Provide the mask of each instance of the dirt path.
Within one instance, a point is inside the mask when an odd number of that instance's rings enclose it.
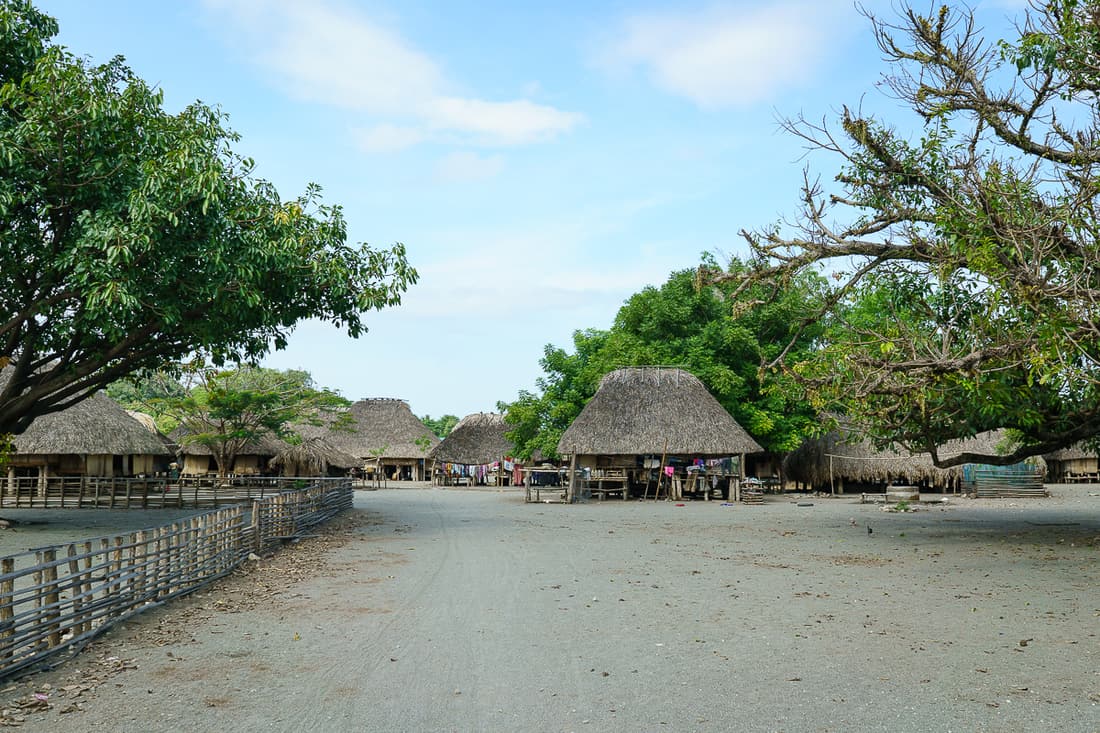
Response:
[[[1079,486],[1052,500],[958,504],[900,516],[842,499],[819,499],[806,508],[785,497],[760,506],[607,502],[582,506],[524,505],[520,493],[408,490],[359,493],[356,511],[328,531],[189,601],[131,623],[62,668],[10,686],[0,698],[30,707],[8,706],[8,721],[22,715],[25,730],[112,731],[486,730],[761,731],[1100,731],[1100,500]]]

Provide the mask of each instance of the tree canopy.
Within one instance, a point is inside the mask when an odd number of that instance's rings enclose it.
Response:
[[[176,114],[164,110],[161,93],[133,74],[121,57],[96,65],[51,42],[58,24],[24,0],[0,0],[0,364],[11,371],[0,395],[0,433],[19,433],[35,416],[66,407],[127,374],[158,367],[201,350],[217,362],[253,361],[273,348],[283,348],[294,325],[306,317],[328,320],[356,338],[365,330],[364,313],[400,303],[401,294],[418,278],[400,243],[384,250],[348,244],[341,207],[322,204],[319,187],[310,185],[300,197],[283,201],[272,185],[253,176],[253,162],[232,150],[238,140],[221,110],[196,102]]]
[[[436,436],[441,439],[445,438],[460,420],[456,415],[445,414],[436,420],[429,415],[420,417],[421,422]]]
[[[556,457],[559,438],[595,392],[603,375],[623,366],[661,365],[682,367],[697,376],[714,396],[753,437],[769,451],[782,452],[795,448],[816,422],[816,415],[801,389],[787,389],[778,384],[766,389],[759,379],[760,362],[775,358],[788,344],[799,324],[815,311],[824,282],[815,273],[800,274],[775,298],[763,303],[763,290],[743,292],[740,302],[747,310],[738,321],[730,317],[732,285],[698,287],[696,270],[675,271],[661,287],[648,287],[630,297],[618,312],[610,329],[575,331],[572,352],[548,344],[540,363],[545,374],[537,383],[539,392],[522,391],[515,402],[503,406],[519,456],[526,457],[537,451],[548,457]],[[810,348],[823,327],[803,329],[792,348],[795,354]],[[735,260],[729,270],[742,271],[745,266]],[[705,257],[704,268],[716,267],[713,258]]]
[[[997,41],[983,37],[971,10],[945,6],[927,15],[905,7],[891,20],[867,14],[888,65],[884,84],[914,117],[910,132],[845,106],[836,127],[799,117],[784,123],[787,130],[840,161],[834,185],[806,174],[796,223],[743,232],[753,252],[751,274],[711,272],[707,279],[754,289],[765,283],[781,285],[800,273],[824,267],[836,278],[825,306],[809,324],[832,318],[829,336],[818,351],[779,354],[768,364],[806,387],[818,406],[846,415],[876,442],[930,452],[941,467],[970,462],[1006,464],[1100,435],[1100,256],[1097,194],[1100,189],[1100,7],[1099,0],[1042,0],[1023,13],[1016,37]],[[1017,444],[1003,454],[938,455],[937,448],[948,440],[998,428],[1010,429]]]
[[[334,392],[315,388],[309,372],[297,370],[286,371],[249,367],[227,370],[201,367],[190,371],[194,383],[188,386],[183,394],[167,394],[153,398],[154,411],[170,417],[178,427],[174,434],[181,443],[205,446],[210,449],[223,476],[230,471],[238,454],[248,445],[269,438],[280,438],[291,442],[300,441],[295,427],[307,424],[339,427],[350,422],[342,411],[350,402]]]

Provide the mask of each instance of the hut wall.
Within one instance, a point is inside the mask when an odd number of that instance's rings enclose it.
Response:
[[[185,455],[183,458],[183,464],[182,473],[190,475],[203,475],[212,472],[211,464],[213,463],[212,457],[203,455]]]
[[[113,456],[108,454],[95,454],[85,456],[85,474],[91,476],[109,477],[114,475],[113,466]]]
[[[382,459],[384,475],[390,480],[401,480],[403,476],[408,475],[410,480],[419,481],[426,480],[424,465],[424,461],[420,459],[410,458],[391,458],[387,457]]]
[[[1098,461],[1096,458],[1084,457],[1061,462],[1063,466],[1063,475],[1070,474],[1084,474],[1097,472]]]
[[[254,455],[238,455],[235,460],[233,471],[239,475],[253,475],[262,473],[261,466],[261,457]]]
[[[576,467],[580,469],[589,468],[593,469],[598,468],[599,461],[598,456],[588,455],[577,455]]]
[[[54,465],[57,473],[63,475],[78,475],[86,472],[86,462],[84,456],[72,454],[63,454],[65,455],[54,456],[55,461]]]
[[[145,475],[151,475],[155,473],[154,462],[154,457],[150,455],[134,455],[132,458],[132,471],[134,475],[144,474]]]

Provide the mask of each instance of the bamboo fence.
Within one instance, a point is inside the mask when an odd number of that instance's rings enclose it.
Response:
[[[0,559],[0,679],[41,668],[65,652],[76,653],[83,645],[115,624],[176,597],[193,592],[239,567],[252,552],[262,553],[317,526],[352,506],[353,489],[350,479],[322,480],[305,489],[278,492],[188,518],[146,530],[35,549]]]
[[[158,478],[122,478],[81,476],[77,477],[22,477],[0,478],[0,508],[91,508],[148,509],[228,506],[263,498],[317,482],[339,482],[345,479],[310,479],[275,477],[184,477],[176,479]]]

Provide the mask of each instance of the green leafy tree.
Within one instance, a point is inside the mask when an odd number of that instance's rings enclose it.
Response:
[[[498,409],[505,414],[505,420],[512,428],[507,434],[516,447],[517,457],[528,459],[537,454],[549,459],[558,458],[557,446],[561,436],[595,392],[604,371],[599,360],[600,351],[608,336],[608,332],[591,329],[573,332],[574,352],[570,353],[551,344],[546,345],[540,364],[544,373],[536,382],[538,392],[522,390],[513,403],[498,403]]]
[[[815,353],[779,353],[769,364],[803,385],[818,405],[846,415],[877,443],[930,452],[941,468],[971,462],[1003,464],[1100,436],[1100,222],[1095,205],[1100,184],[1100,1],[1054,0],[1033,3],[1019,23],[1019,38],[992,43],[982,36],[971,10],[944,7],[928,15],[906,8],[891,22],[869,15],[878,45],[890,65],[883,81],[915,116],[912,135],[845,107],[837,129],[798,118],[785,128],[840,160],[835,188],[807,175],[797,227],[776,227],[744,233],[755,255],[753,273],[711,274],[710,282],[738,282],[742,288],[785,282],[798,273],[825,266],[837,278],[819,318],[831,319],[827,343]],[[1006,427],[1017,437],[1014,446],[1001,454],[938,455],[938,447],[949,439]]]
[[[574,353],[547,345],[541,365],[545,374],[537,383],[540,392],[521,392],[516,401],[504,407],[521,457],[536,451],[553,458],[561,435],[595,392],[603,375],[623,366],[660,365],[681,367],[698,376],[720,403],[769,451],[782,452],[795,448],[816,422],[815,412],[800,389],[791,390],[775,383],[767,389],[760,380],[760,365],[786,348],[802,321],[815,312],[825,283],[813,272],[798,276],[773,298],[765,299],[765,288],[746,291],[738,305],[743,314],[737,320],[731,317],[730,285],[699,287],[694,269],[673,273],[662,287],[648,287],[630,297],[619,310],[609,331],[587,330],[574,333]],[[825,326],[803,329],[792,349],[799,353],[810,348]],[[703,264],[706,271],[717,267],[714,258],[707,256]],[[729,267],[743,271],[744,265],[735,261]]]
[[[163,110],[161,93],[134,75],[120,57],[96,65],[52,43],[58,24],[24,0],[0,0],[0,363],[7,378],[0,387],[0,434],[20,432],[35,416],[65,408],[128,374],[157,368],[201,351],[218,363],[255,360],[272,348],[284,348],[290,328],[305,317],[329,320],[355,338],[365,330],[363,315],[395,304],[418,275],[407,263],[403,246],[381,249],[348,245],[342,209],[322,204],[318,186],[310,185],[301,197],[284,201],[270,184],[253,177],[253,162],[232,150],[238,139],[220,110],[197,102],[174,114]]]
[[[176,434],[180,443],[203,445],[212,451],[221,477],[228,473],[242,448],[266,437],[276,437],[292,441],[299,440],[294,427],[302,424],[341,426],[349,421],[345,409],[350,402],[334,392],[316,388],[308,372],[296,370],[282,371],[251,367],[223,370],[203,366],[190,370],[194,383],[185,395],[156,398],[160,412],[174,419],[178,426]]]
[[[452,430],[459,421],[458,417],[450,414],[446,414],[437,419],[432,418],[429,414],[420,418],[421,422],[436,436],[441,439],[445,438]]]
[[[163,369],[151,372],[138,374],[109,384],[106,389],[107,395],[126,409],[150,414],[155,420],[158,430],[165,434],[169,433],[179,425],[167,409],[170,399],[186,397],[187,389],[175,375]]]

